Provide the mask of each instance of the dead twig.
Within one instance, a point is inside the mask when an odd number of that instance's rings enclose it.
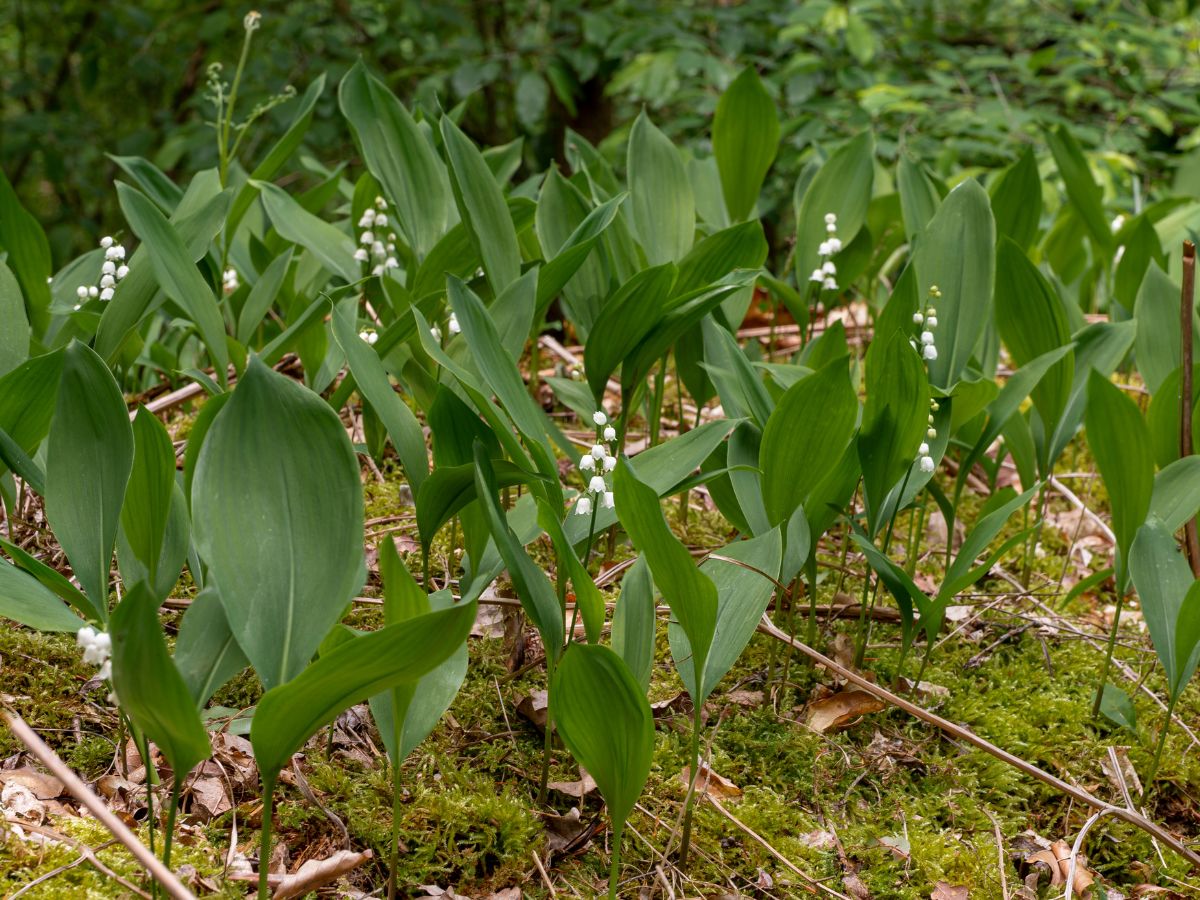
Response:
[[[28,725],[16,712],[6,707],[0,707],[0,714],[13,734],[51,774],[60,780],[68,791],[88,809],[90,813],[120,841],[170,896],[179,900],[195,900],[194,895],[133,833],[79,777]]]

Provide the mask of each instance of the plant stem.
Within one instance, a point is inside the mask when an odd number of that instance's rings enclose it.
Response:
[[[263,775],[263,786],[264,802],[262,824],[260,835],[258,894],[258,900],[268,900],[270,894],[268,880],[268,874],[271,851],[271,830],[277,773],[270,776]]]
[[[665,377],[668,357],[664,355],[661,363],[656,373],[650,419],[650,429],[649,446],[658,445],[665,388]]]
[[[613,822],[613,841],[612,858],[610,866],[608,895],[611,900],[616,900],[616,894],[620,865],[620,858],[621,844],[624,822]]]
[[[547,653],[547,699],[546,720],[544,728],[544,735],[543,754],[537,801],[538,805],[544,805],[548,794],[548,782],[553,746],[553,721],[549,702],[555,667],[555,659]]]
[[[1144,803],[1149,793],[1154,779],[1157,775],[1173,713],[1178,697],[1182,690],[1177,690],[1169,701],[1155,754],[1144,782],[1141,800]]]
[[[164,838],[163,864],[170,867],[173,839],[173,835],[180,798],[183,778],[176,773],[173,781]]]
[[[1195,245],[1190,241],[1183,241],[1183,277],[1181,291],[1181,311],[1182,353],[1180,404],[1180,458],[1192,456],[1193,351],[1193,327],[1195,260]],[[1200,539],[1197,532],[1197,518],[1190,518],[1184,525],[1186,555],[1195,578],[1200,578]]]
[[[1117,600],[1113,623],[1108,640],[1105,657],[1100,676],[1091,713],[1092,717],[1096,717],[1099,713],[1104,687],[1107,682],[1108,674],[1115,647],[1124,597],[1124,594],[1119,592]]]
[[[236,99],[245,64],[247,60],[253,33],[253,29],[246,29],[240,56],[230,90],[228,101],[225,107],[224,120],[221,124],[220,138],[219,142],[220,158],[219,172],[221,186],[225,187],[230,160],[229,149],[229,139]]]
[[[694,707],[690,747],[691,773],[686,797],[681,839],[680,854],[680,865],[686,865],[690,847],[691,831],[695,789],[700,767],[699,735],[701,726],[702,703],[693,698]]]
[[[391,839],[390,848],[389,869],[387,881],[387,900],[394,900],[396,888],[396,873],[398,865],[399,849],[400,787],[400,766],[398,761],[393,761],[391,768],[393,797],[392,805]],[[400,752],[401,727],[395,727],[395,754]],[[396,713],[394,709],[394,718]]]

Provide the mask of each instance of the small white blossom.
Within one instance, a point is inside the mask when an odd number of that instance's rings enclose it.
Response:
[[[1123,226],[1125,222],[1125,217],[1123,214],[1119,214],[1111,221],[1111,231],[1114,233],[1118,232]]]
[[[582,456],[579,463],[579,467],[581,471],[588,472],[595,470],[596,462],[595,458],[588,454]]]
[[[920,338],[922,344],[929,345],[934,344],[934,335],[930,331],[926,330],[921,333]]]
[[[617,434],[615,428],[611,425],[607,425],[603,431],[603,439],[610,442],[617,440]]]
[[[115,293],[113,288],[109,287],[100,291],[99,298],[100,300],[105,301],[111,300]]]
[[[819,267],[814,269],[809,280],[813,282],[820,283],[824,281],[824,271]]]
[[[110,236],[104,236],[100,241],[100,247],[104,249],[110,248],[114,244],[114,239]]]
[[[375,237],[372,231],[366,230],[361,233],[360,242],[363,245],[369,246],[375,242]]]
[[[923,323],[924,317],[922,313],[918,311],[919,312],[914,313],[912,319],[913,323],[919,325]]]
[[[918,449],[918,455],[924,456],[929,454],[929,446],[927,442],[922,442]]]
[[[113,287],[116,283],[113,275],[106,274],[101,277],[99,285],[102,289]]]
[[[837,290],[838,286],[836,280],[830,276],[824,279],[822,286],[824,290]]]
[[[606,473],[614,470],[618,461],[615,456],[606,456],[603,461],[603,468]]]
[[[823,263],[821,270],[824,275],[834,275],[838,272],[835,264],[831,259]]]
[[[434,340],[440,342],[442,338],[442,333],[439,327],[435,325],[430,328],[430,333]]]
[[[832,223],[826,223],[826,230],[828,234],[836,234],[837,228],[836,224]]]
[[[589,492],[596,494],[601,494],[606,491],[607,487],[604,477],[598,474],[591,477],[588,488]]]
[[[578,515],[586,515],[590,514],[592,506],[591,499],[586,496],[582,496],[577,499],[575,506],[575,513]]]
[[[920,470],[925,473],[930,473],[934,471],[935,465],[933,459],[927,455],[920,458]]]
[[[938,323],[938,319],[934,315],[930,315],[927,320],[928,327],[932,328],[936,328]]]
[[[590,455],[597,460],[601,460],[607,458],[607,450],[601,443],[595,443],[590,450]]]
[[[377,208],[381,210],[385,210],[389,207],[384,197],[377,195],[374,201]]]
[[[101,271],[103,275],[111,275],[115,274],[116,268],[115,264],[112,260],[107,260],[103,263]]]
[[[236,269],[230,268],[225,270],[222,277],[223,283],[223,290],[226,295],[234,293],[239,288],[239,278]]]
[[[937,435],[936,429],[932,427],[927,429],[926,435],[929,440],[935,439]]]
[[[88,288],[88,296],[93,299],[99,296],[99,288],[93,286]]]
[[[613,491],[605,491],[603,499],[603,508],[612,509],[615,507],[614,496]]]
[[[123,264],[116,269],[116,277],[118,281],[122,280],[127,276],[129,271],[129,267]]]
[[[398,262],[394,256],[388,256],[383,265],[384,265],[385,270],[398,268]]]
[[[595,425],[599,426],[603,426],[607,424],[608,418],[605,412],[601,411],[597,411],[592,414],[592,419]]]
[[[354,253],[354,260],[361,262],[367,262],[369,258],[368,250],[360,246]]]
[[[461,333],[461,327],[455,313],[451,312],[448,321],[448,330],[451,335],[455,335]]]
[[[381,228],[388,226],[388,219],[387,214],[381,213],[376,216],[375,221],[375,226]]]
[[[826,225],[831,225],[836,224],[837,218],[836,213],[829,212],[824,215],[824,221]]]
[[[931,344],[926,344],[923,353],[923,358],[928,361],[932,361],[937,359],[937,351],[935,346]]]
[[[125,257],[125,250],[123,246],[119,244],[106,248],[105,257],[108,260],[123,260]]]
[[[77,289],[76,292],[77,297],[82,300],[87,298],[89,294],[89,287],[80,285]]]

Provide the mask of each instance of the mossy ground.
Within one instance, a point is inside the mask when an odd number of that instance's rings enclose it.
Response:
[[[844,731],[820,736],[803,725],[803,706],[827,675],[794,656],[781,679],[784,650],[759,634],[710,700],[705,740],[714,770],[743,789],[742,798],[723,802],[727,811],[810,877],[840,891],[848,864],[876,898],[927,898],[938,880],[968,887],[971,898],[1001,898],[1001,856],[1010,893],[1020,883],[1009,844],[1027,828],[1048,839],[1073,839],[1091,812],[1031,778],[892,709],[868,715]],[[548,860],[542,811],[564,813],[579,801],[554,792],[545,811],[535,805],[542,738],[515,710],[521,697],[544,686],[544,669],[509,673],[510,646],[504,639],[472,639],[469,675],[447,718],[404,764],[398,878],[410,897],[432,883],[475,897],[518,884],[528,897],[550,897],[533,859]],[[1140,723],[1137,735],[1090,717],[1090,703],[1102,661],[1102,595],[1084,594],[1060,610],[1072,627],[1096,637],[1093,643],[1037,623],[997,644],[996,640],[1043,612],[1004,581],[987,581],[959,601],[985,609],[974,623],[935,648],[923,678],[947,691],[924,701],[942,715],[1060,777],[1119,804],[1119,796],[1100,766],[1110,745],[1125,746],[1137,771],[1147,770],[1162,723],[1162,710],[1121,677],[1111,678],[1133,696]],[[651,779],[626,833],[621,895],[635,897],[641,888],[670,883],[677,896],[801,896],[806,882],[728,818],[704,802],[697,807],[693,857],[683,870],[661,854],[671,845],[684,794],[678,776],[687,761],[687,715],[661,722]],[[4,690],[18,710],[85,777],[95,779],[113,766],[118,721],[98,690],[82,691],[91,673],[81,664],[72,638],[8,628],[0,632]],[[302,771],[324,805],[347,825],[353,847],[374,849],[376,860],[350,877],[367,892],[384,883],[393,794],[383,758],[365,749],[336,746],[330,759],[321,735],[306,748]],[[1200,892],[1200,883],[1184,863],[1131,827],[1106,819],[1091,831],[1085,847],[1090,864],[1110,883],[1124,888],[1145,882]],[[1186,836],[1200,830],[1200,756],[1183,730],[1172,728],[1146,812]],[[609,833],[603,828],[579,853],[550,859],[547,872],[559,896],[593,896],[602,891],[609,861]],[[277,831],[294,853],[317,841],[335,850],[342,840],[327,815],[289,786],[277,802]],[[0,853],[0,890],[10,891],[77,858],[70,847],[43,849],[10,841]],[[225,814],[193,832],[178,858],[206,877],[219,876],[232,832],[233,814]],[[1030,558],[1030,576],[1041,603],[1055,607],[1069,538],[1048,526],[1041,535],[1042,554]],[[123,891],[85,864],[64,871],[26,893],[30,897],[115,897]],[[692,506],[685,527],[676,502],[664,506],[675,530],[694,546],[712,548],[728,540],[729,527],[717,513]],[[876,623],[864,667],[885,684],[899,674],[899,628]],[[1128,627],[1117,653],[1161,697],[1163,681],[1146,636]],[[367,481],[367,519],[405,515],[398,478],[385,467],[385,482]],[[653,700],[674,697],[681,688],[667,652],[664,625],[651,690]],[[261,808],[251,795],[236,808],[239,848],[253,858]],[[247,674],[226,685],[213,702],[248,707],[260,690]],[[90,820],[57,819],[52,826],[94,847],[108,839]],[[857,598],[863,584],[857,574],[841,577],[830,567],[822,581],[818,599],[828,603],[836,587]],[[1176,710],[1183,721],[1200,724],[1200,690],[1190,687]],[[136,868],[122,850],[109,847],[100,856],[115,870],[136,882]],[[821,622],[819,645],[828,648],[837,632],[856,637],[856,621]],[[552,780],[575,781],[578,774],[561,748],[555,753]],[[604,821],[601,800],[594,792],[581,803],[583,821]],[[359,606],[350,619],[358,628],[376,625],[379,608]],[[454,552],[447,527],[434,545],[434,559],[449,561]],[[764,691],[761,705],[730,701],[732,689]],[[932,553],[916,569],[939,582],[943,563]],[[1002,565],[1021,574],[1025,561],[1020,547]],[[0,732],[0,758],[20,749],[9,735]],[[961,511],[969,523],[980,500],[968,494]],[[837,542],[821,551],[821,561],[839,562]],[[911,678],[919,661],[914,650],[903,666]],[[221,895],[240,896],[245,887],[230,882]],[[1069,507],[1051,494],[1050,512]],[[907,535],[907,516],[897,523],[896,535]],[[966,663],[994,643],[977,666]],[[1104,497],[1095,490],[1088,503],[1100,507]],[[1021,529],[1018,515],[1005,534]]]

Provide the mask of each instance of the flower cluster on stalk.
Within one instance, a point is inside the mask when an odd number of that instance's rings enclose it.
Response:
[[[810,281],[819,284],[821,290],[838,290],[836,278],[837,269],[832,257],[842,250],[842,243],[837,236],[837,217],[835,213],[829,211],[824,217],[827,239],[821,242],[818,249],[821,264],[814,269],[810,277]]]
[[[913,314],[913,323],[921,328],[919,340],[911,340],[914,349],[918,349],[927,365],[938,358],[933,330],[938,326],[937,311],[934,302],[941,299],[941,291],[936,285],[932,285],[924,308]],[[937,436],[935,425],[935,413],[940,407],[935,399],[931,399],[927,423],[926,438],[918,448],[919,465],[921,472],[930,473],[935,470],[935,463],[930,454],[930,444]]]
[[[86,625],[77,632],[77,645],[83,650],[82,659],[85,664],[93,665],[98,667],[97,677],[105,681],[111,681],[111,656],[112,646],[110,634],[98,630]],[[110,692],[107,699],[109,703],[116,703],[115,694]]]
[[[74,305],[74,309],[79,310],[83,301],[88,299],[111,300],[114,295],[116,285],[128,275],[129,269],[125,262],[126,254],[125,247],[110,236],[104,236],[100,242],[100,246],[105,252],[105,258],[101,268],[101,274],[98,284],[92,286],[80,285],[75,292],[80,302]]]
[[[397,235],[390,230],[386,232],[386,242],[384,229],[389,229],[388,204],[382,196],[376,196],[373,207],[369,207],[364,211],[357,224],[359,235],[359,245],[354,254],[355,260],[365,264],[374,260],[374,265],[370,273],[376,276],[381,275],[387,270],[397,268],[399,264],[395,256]]]
[[[579,515],[590,515],[593,510],[593,496],[597,499],[604,508],[614,508],[614,496],[608,479],[616,466],[615,446],[617,439],[617,432],[604,411],[596,411],[592,416],[596,431],[595,441],[589,452],[580,459],[579,467],[582,477],[588,482],[587,491],[576,501],[575,512]]]

